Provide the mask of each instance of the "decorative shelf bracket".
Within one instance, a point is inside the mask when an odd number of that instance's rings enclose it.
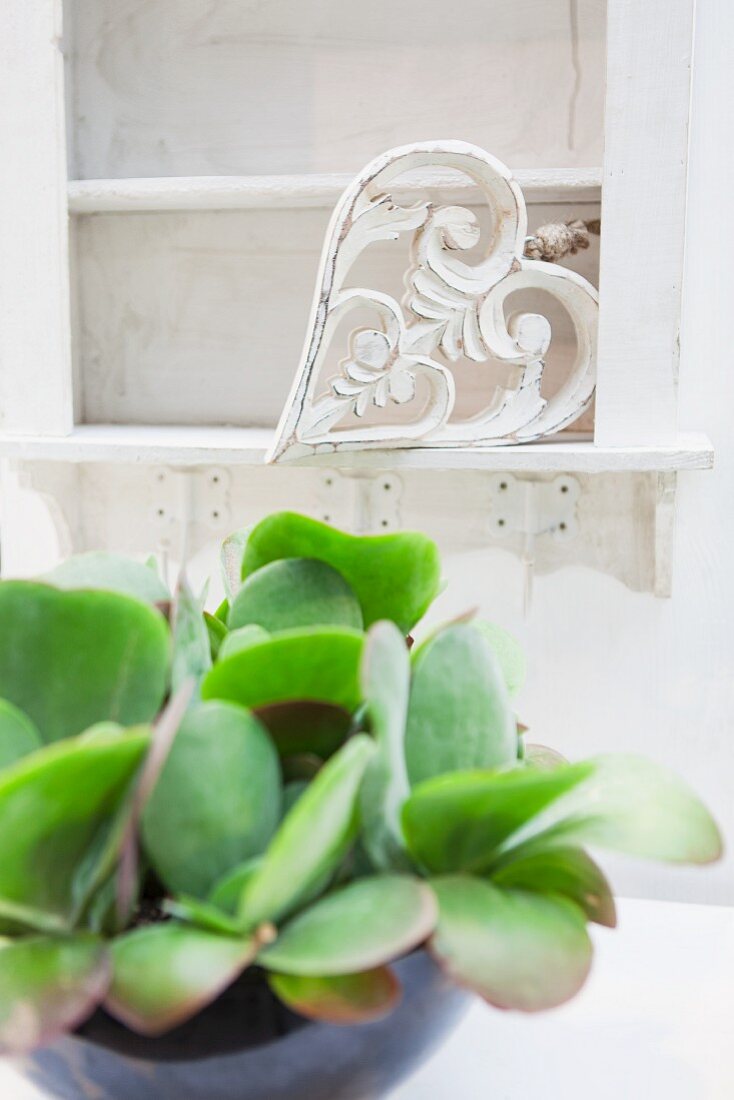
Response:
[[[186,561],[192,551],[192,527],[202,528],[209,538],[222,537],[230,531],[233,523],[230,504],[230,472],[221,467],[210,466],[191,469],[184,468],[154,467],[149,471],[149,486],[150,502],[149,509],[150,525],[157,539],[158,549],[165,560],[171,551],[182,561]]]
[[[419,143],[389,151],[369,164],[347,189],[336,207],[327,232],[310,325],[301,362],[269,456],[271,462],[313,454],[374,448],[459,448],[527,442],[556,433],[576,420],[594,397],[598,298],[593,285],[570,269],[523,257],[528,220],[522,192],[504,165],[477,147],[461,142]],[[548,397],[541,393],[545,357],[551,342],[551,325],[545,316],[515,309],[510,296],[525,290],[542,290],[564,309],[575,333],[576,352],[563,383]],[[488,228],[468,206],[436,206],[428,200],[399,205],[400,179],[425,168],[458,170],[475,183],[489,210]],[[350,272],[365,249],[374,242],[398,239],[409,232],[412,236],[402,304],[385,291],[349,285]],[[456,417],[458,383],[451,366],[463,361],[485,372],[482,409],[470,416]],[[344,320],[356,313],[362,323],[346,336]]]
[[[518,533],[523,536],[522,560],[525,572],[524,605],[526,612],[530,609],[535,563],[535,539],[546,535],[557,543],[568,542],[578,535],[577,505],[582,492],[580,481],[568,475],[559,476],[550,481],[515,477],[509,474],[498,474],[493,477],[490,484],[490,522],[493,535],[499,540]]]
[[[319,497],[320,511],[317,518],[327,522],[346,527],[356,534],[383,533],[400,528],[401,523],[400,505],[403,487],[400,477],[392,472],[377,472],[355,473],[347,471],[326,469],[321,477]]]

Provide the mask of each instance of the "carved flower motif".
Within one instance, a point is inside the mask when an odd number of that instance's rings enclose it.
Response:
[[[363,416],[371,403],[378,407],[385,407],[389,398],[399,405],[411,401],[415,394],[415,377],[391,345],[386,335],[378,330],[363,329],[353,333],[350,358],[344,363],[344,374],[332,383],[333,392],[339,397],[353,400],[353,412],[359,417]]]

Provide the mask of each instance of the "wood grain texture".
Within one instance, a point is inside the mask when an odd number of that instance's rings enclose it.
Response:
[[[79,325],[78,361],[83,391],[83,419],[87,422],[209,424],[271,427],[277,423],[294,374],[306,330],[320,251],[329,216],[328,209],[219,211],[83,216],[76,218]],[[403,293],[402,279],[408,250],[388,243],[375,245],[356,272],[362,282],[384,285],[398,297]],[[573,351],[573,339],[561,313],[550,305],[554,336],[545,369],[550,388],[563,376]],[[578,208],[573,203],[531,206],[529,227],[574,216]],[[568,266],[594,283],[597,277],[598,237],[589,250],[568,259]],[[469,412],[479,380],[475,366],[458,364]],[[523,295],[528,308],[541,304],[539,296]]]
[[[490,149],[513,166],[561,168],[601,163],[604,53],[604,0],[580,0],[575,22],[569,0],[516,0],[511,4],[458,0],[450,10],[419,0],[376,0],[367,8],[339,0],[193,0],[76,0],[72,75],[75,88],[76,174],[81,178],[355,172],[380,150],[418,139],[457,136]]]
[[[3,310],[0,325],[0,425],[4,431],[62,433],[71,429],[73,421],[73,391],[71,366],[64,113],[63,68],[61,49],[61,0],[10,0],[4,5],[0,52],[0,148],[4,151],[0,181],[0,302]]]
[[[325,237],[303,350],[267,461],[286,461],[316,453],[416,447],[452,447],[523,443],[553,434],[575,423],[592,402],[595,387],[598,296],[593,285],[565,267],[526,258],[527,208],[521,191],[507,165],[475,145],[460,141],[415,142],[380,154],[358,173],[334,209]],[[473,208],[425,201],[403,205],[394,197],[400,179],[417,169],[459,170],[478,185],[485,203],[485,225]],[[571,335],[572,350],[565,375],[554,392],[543,391],[545,363],[554,334],[547,309],[527,310],[517,300],[518,292],[540,294],[565,316]],[[361,260],[381,241],[409,243],[400,297],[390,294],[382,280],[368,281],[355,274]],[[468,416],[458,411],[463,389],[453,366],[463,361],[475,366],[477,407]]]
[[[349,173],[314,174],[271,176],[209,176],[74,180],[68,184],[69,210],[72,214],[201,210],[332,208],[353,178]],[[573,202],[574,206],[599,202],[601,195],[601,168],[544,169],[519,168],[513,172],[527,203]],[[481,205],[481,196],[476,186],[458,173],[444,172],[424,172],[416,175],[399,193],[401,200],[415,201],[428,192],[438,192],[441,202],[460,202],[466,205]]]
[[[562,433],[550,442],[522,444],[512,447],[443,449],[417,448],[400,452],[373,450],[367,452],[318,455],[302,459],[294,465],[373,471],[392,469],[443,470],[500,470],[617,473],[711,469],[714,449],[706,436],[700,433],[683,433],[670,445],[613,448],[596,445],[590,439],[564,440]],[[272,430],[222,427],[119,425],[80,425],[67,437],[0,435],[0,456],[79,463],[164,464],[174,466],[220,465],[235,466],[261,465],[273,440]]]
[[[670,440],[676,431],[680,317],[685,222],[690,82],[694,0],[646,0],[643,23],[650,33],[642,33],[640,5],[634,0],[609,0],[607,86],[605,126],[603,237],[600,267],[599,375],[596,430],[599,443],[619,445]]]

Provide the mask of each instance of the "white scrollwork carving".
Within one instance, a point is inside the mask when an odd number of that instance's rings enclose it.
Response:
[[[589,404],[594,394],[598,300],[592,284],[568,269],[522,257],[528,222],[523,197],[507,168],[489,154],[463,142],[422,143],[393,150],[374,160],[351,184],[336,207],[326,237],[308,336],[302,359],[269,456],[270,462],[317,453],[368,448],[459,447],[523,443],[555,432],[573,422]],[[429,201],[401,207],[392,197],[395,181],[418,168],[454,168],[472,179],[490,208],[489,238],[478,259],[483,231],[474,211],[460,206],[433,206]],[[541,395],[541,383],[552,325],[540,314],[509,310],[507,300],[516,290],[538,289],[554,297],[568,316],[575,334],[575,355],[563,383],[549,399]],[[346,286],[346,280],[356,259],[375,241],[392,240],[413,232],[403,304],[381,291]],[[503,384],[489,383],[482,411],[466,419],[452,419],[456,397],[452,364],[464,359],[476,364],[500,362],[508,368]],[[370,318],[369,326],[353,330],[335,376],[324,382],[323,368],[346,316],[355,311]],[[399,406],[400,419],[381,413],[391,405]]]

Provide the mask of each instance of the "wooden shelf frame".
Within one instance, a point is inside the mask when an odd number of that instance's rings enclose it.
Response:
[[[72,180],[68,186],[69,212],[75,216],[99,213],[132,213],[264,209],[331,208],[352,180],[351,173],[270,176],[210,176]],[[512,171],[528,203],[600,203],[602,170],[599,166],[579,169],[520,169]],[[446,171],[416,173],[399,192],[408,195],[432,189],[440,191],[445,201],[471,203],[474,196],[479,201],[478,191],[464,175]]]
[[[605,473],[665,472],[710,469],[713,464],[713,448],[709,439],[701,433],[681,433],[673,443],[619,448],[598,445],[588,438],[496,447],[384,450],[333,453],[329,451],[289,463],[284,466],[325,466],[360,469],[408,469]],[[124,463],[134,465],[200,466],[205,465],[262,465],[275,432],[267,428],[101,425],[81,425],[66,437],[0,435],[0,457],[80,463]]]

